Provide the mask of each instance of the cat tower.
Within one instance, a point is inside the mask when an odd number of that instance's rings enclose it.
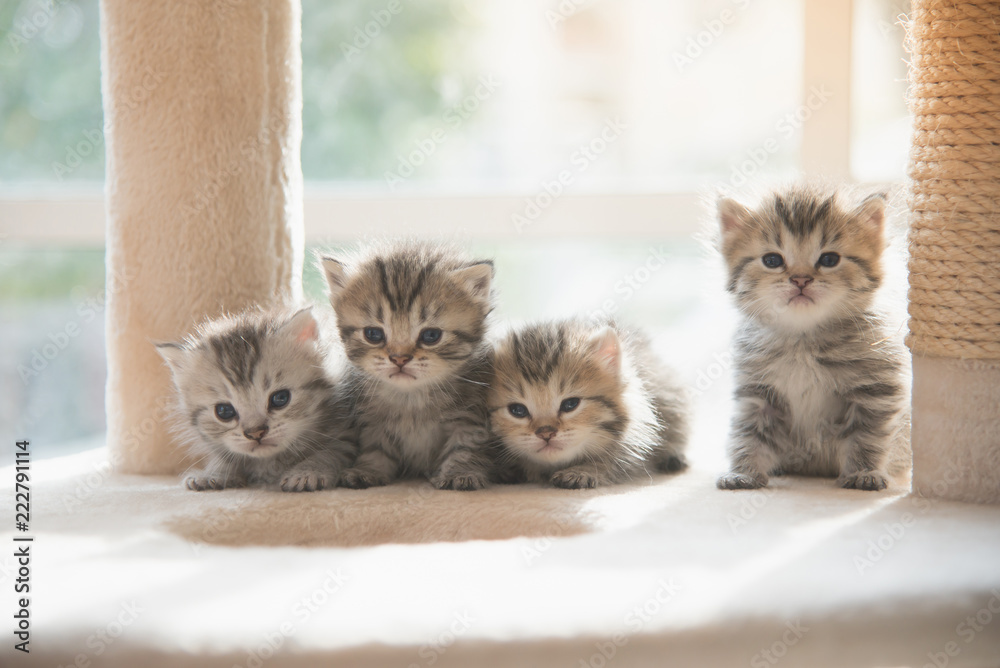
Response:
[[[302,257],[298,0],[145,2],[101,0],[104,96],[108,117],[108,273],[121,279],[108,297],[108,448],[32,464],[31,654],[14,651],[8,610],[0,659],[3,666],[188,666],[193,668],[351,666],[484,667],[519,665],[627,668],[656,665],[691,667],[736,665],[827,668],[857,665],[995,667],[1000,653],[1000,505],[959,503],[942,498],[996,502],[1000,354],[997,324],[1000,107],[1000,5],[919,0],[914,10],[913,102],[915,114],[910,348],[914,354],[914,488],[873,493],[841,489],[828,480],[774,478],[769,490],[730,494],[715,489],[716,471],[705,468],[606,489],[567,491],[534,486],[501,486],[473,493],[438,491],[417,483],[296,495],[254,488],[195,494],[181,488],[175,474],[182,464],[160,420],[169,379],[148,339],[175,339],[200,316],[297,293]],[[122,105],[143,82],[144,69],[163,76],[139,110]],[[0,581],[10,587],[18,565],[0,556]],[[14,508],[11,486],[0,490],[0,504]]]
[[[966,501],[1000,503],[1000,41],[997,36],[1000,8],[995,1],[961,2],[928,1],[915,3],[911,31],[910,107],[915,117],[911,157],[909,295],[910,330],[906,341],[913,354],[913,489],[918,494]]]

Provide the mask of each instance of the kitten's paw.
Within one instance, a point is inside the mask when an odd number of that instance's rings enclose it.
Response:
[[[551,475],[550,481],[554,486],[566,489],[576,489],[595,488],[601,483],[600,479],[592,473],[585,471],[570,469],[559,470]]]
[[[287,492],[309,492],[322,490],[330,486],[331,480],[326,473],[317,471],[305,470],[288,472],[282,479],[280,483],[281,490]]]
[[[356,489],[363,489],[371,487],[384,486],[390,482],[390,477],[363,469],[357,468],[348,468],[342,472],[339,482],[340,486]]]
[[[854,489],[869,491],[879,491],[884,489],[888,486],[888,482],[884,474],[878,471],[863,471],[840,477],[838,482],[843,488]]]
[[[676,473],[687,469],[689,465],[686,459],[683,455],[671,455],[657,463],[657,468],[660,472],[669,473]]]
[[[430,481],[433,486],[438,489],[445,490],[473,491],[485,488],[488,484],[488,478],[485,473],[477,471],[454,474],[445,474],[440,472],[431,477]]]
[[[717,481],[717,488],[726,490],[758,489],[767,486],[768,482],[768,477],[764,475],[751,475],[732,472],[719,477]]]
[[[228,488],[235,488],[245,486],[245,482],[232,479],[227,479],[223,477],[204,474],[187,476],[184,480],[183,483],[186,488],[193,491],[222,490]]]

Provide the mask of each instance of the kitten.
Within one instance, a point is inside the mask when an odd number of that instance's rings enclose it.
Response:
[[[871,196],[856,206],[844,205],[838,197],[800,186],[768,197],[757,209],[749,209],[728,198],[720,201],[721,249],[728,267],[728,288],[744,318],[735,343],[736,408],[729,445],[732,471],[718,479],[719,489],[746,489],[767,486],[769,475],[788,474],[835,476],[842,487],[877,491],[908,468],[907,397],[903,376],[904,354],[883,321],[872,309],[873,297],[883,278],[881,259],[884,248],[884,195]]]
[[[356,488],[385,485],[400,477],[426,477],[439,489],[476,490],[488,484],[490,469],[488,419],[485,409],[485,384],[490,363],[490,349],[484,340],[492,304],[493,263],[469,258],[455,248],[426,242],[378,243],[360,252],[356,258],[342,261],[325,256],[321,259],[344,348],[352,365],[348,378],[353,389],[355,425],[361,451],[355,464],[341,474],[340,485]]]
[[[688,416],[683,390],[661,366],[645,340],[613,325],[590,325],[578,320],[531,325],[508,335],[497,346],[489,395],[489,409],[493,431],[502,439],[505,457],[531,482],[549,482],[562,488],[587,488],[627,481],[653,469],[670,473],[687,467],[683,452],[687,442]]]
[[[341,471],[353,461],[357,447],[339,438],[345,410],[338,402],[330,352],[320,339],[318,324],[308,308],[294,313],[249,312],[207,322],[182,342],[157,344],[157,348],[170,367],[175,387],[178,431],[190,442],[193,452],[206,458],[205,468],[187,475],[184,485],[193,490],[277,484],[286,492],[312,491],[335,486]]]

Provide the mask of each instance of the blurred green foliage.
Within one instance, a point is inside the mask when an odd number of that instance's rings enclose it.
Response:
[[[324,0],[303,0],[302,46],[303,58],[303,172],[310,180],[381,180],[385,171],[393,168],[399,147],[408,145],[439,123],[444,112],[474,80],[473,72],[463,70],[469,32],[452,16],[450,1],[358,0],[337,3]],[[103,127],[100,80],[99,2],[95,0],[3,0],[0,11],[0,180],[19,181],[104,180],[104,142],[91,140]]]
[[[59,181],[58,165],[75,164],[62,174],[63,179],[86,180],[104,180],[104,142],[97,146],[85,137],[84,132],[100,131],[103,126],[100,86],[99,12],[97,0],[76,1],[70,0],[4,0],[0,5],[0,167],[0,180]],[[71,154],[79,155],[79,165]]]
[[[305,178],[317,180],[381,180],[385,171],[395,167],[395,153],[440,124],[445,109],[475,84],[467,53],[471,31],[464,30],[452,14],[449,0],[417,2],[410,0],[364,0],[336,3],[321,0],[303,0],[303,132],[302,161]]]
[[[72,290],[78,289],[90,294],[100,294],[104,291],[105,273],[105,254],[103,249],[83,249],[59,247],[53,248],[0,248],[0,304],[7,305],[20,301],[65,300]]]

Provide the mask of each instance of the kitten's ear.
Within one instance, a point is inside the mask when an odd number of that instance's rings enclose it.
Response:
[[[730,198],[721,198],[718,203],[718,217],[721,231],[724,237],[727,237],[733,233],[743,228],[751,216],[751,211],[738,202]]]
[[[614,329],[610,327],[605,327],[591,337],[590,344],[592,353],[603,368],[617,376],[621,367],[621,352],[620,339]]]
[[[858,219],[864,222],[880,231],[883,227],[885,219],[885,211],[886,197],[885,193],[876,193],[865,198],[856,210],[855,215]]]
[[[165,361],[172,372],[176,372],[188,357],[190,352],[182,343],[168,342],[153,343],[158,352]]]
[[[291,336],[296,343],[316,342],[319,338],[318,325],[309,307],[297,311],[282,327],[281,331]]]
[[[452,275],[474,298],[485,301],[489,300],[494,268],[492,261],[482,261],[470,266],[452,271]]]
[[[331,302],[343,290],[346,285],[347,281],[346,269],[340,261],[328,256],[321,256],[320,259],[321,268],[326,279],[330,294]]]

